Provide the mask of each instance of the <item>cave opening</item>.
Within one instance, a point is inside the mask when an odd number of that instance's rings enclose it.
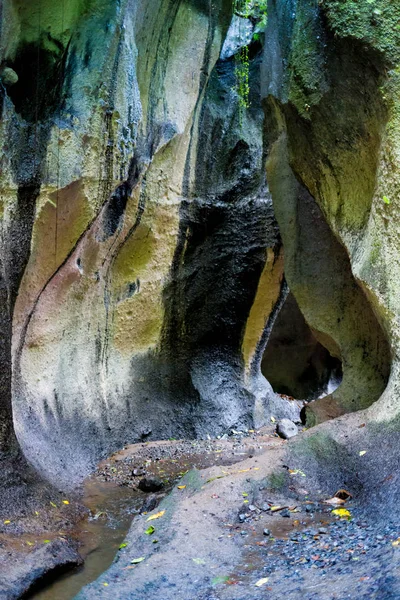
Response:
[[[276,319],[261,362],[261,371],[273,388],[274,392],[308,402],[332,393],[340,384],[342,380],[342,365],[340,360],[332,355],[316,338],[301,312],[293,294],[290,291]]]

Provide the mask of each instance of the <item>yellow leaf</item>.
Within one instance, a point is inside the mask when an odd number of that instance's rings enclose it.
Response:
[[[392,542],[392,546],[395,547],[396,547],[400,546],[400,538],[398,538],[398,539]]]
[[[55,508],[57,508],[57,505],[54,503],[50,501],[51,506]]]
[[[182,490],[186,488],[186,485],[181,485],[176,487],[180,490]]]
[[[10,520],[6,520],[5,519],[4,524],[9,524],[12,522]]]
[[[33,543],[28,541],[26,543],[28,544],[26,545],[33,546]]]
[[[276,421],[275,417],[271,416],[270,419],[272,423],[275,423]]]
[[[156,520],[157,519],[161,517],[165,514],[165,510],[164,510],[150,516],[147,520],[148,521]]]
[[[242,496],[244,497],[248,497],[248,493],[244,492],[242,492]]]
[[[46,540],[48,539],[44,540],[43,539],[43,543],[47,544],[50,543],[50,540]]]
[[[103,586],[108,586],[109,584],[105,582],[103,582]]]
[[[271,512],[274,512],[282,510],[285,507],[281,506],[277,506],[277,505],[275,506],[271,506],[270,509]]]
[[[248,500],[244,500],[244,501],[242,502],[246,504],[250,502]]]
[[[359,456],[362,456],[366,454],[367,452],[368,451],[364,450],[359,452]]]
[[[69,501],[67,500],[63,500],[62,502],[64,503],[62,504],[69,505]]]
[[[258,580],[255,584],[256,587],[261,587],[267,583],[268,581],[268,577],[264,578],[262,578]]]
[[[341,518],[350,518],[351,516],[351,515],[350,511],[344,508],[337,508],[332,510],[332,514],[333,514],[340,517]]]
[[[306,474],[302,471],[299,469],[289,469],[289,474],[292,475],[300,475],[304,477],[306,477]]]
[[[35,511],[35,515],[38,516],[39,516],[39,512],[37,511]]]

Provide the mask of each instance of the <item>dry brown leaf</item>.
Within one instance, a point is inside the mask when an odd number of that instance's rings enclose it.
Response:
[[[328,504],[336,506],[343,505],[345,502],[346,501],[342,499],[337,497],[332,497],[332,498],[325,500],[324,501],[325,504]]]
[[[345,501],[352,497],[352,494],[346,490],[344,489],[340,489],[333,495],[336,497],[345,500]]]

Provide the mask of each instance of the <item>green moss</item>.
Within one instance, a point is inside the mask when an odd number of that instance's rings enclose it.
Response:
[[[326,12],[329,24],[336,36],[355,38],[366,42],[373,48],[383,53],[386,59],[393,64],[397,64],[400,60],[400,3],[392,0],[321,0],[321,6]]]
[[[287,479],[287,474],[284,472],[275,472],[270,475],[267,479],[267,485],[269,489],[275,490],[279,491],[284,489],[286,485]]]
[[[136,279],[146,267],[153,256],[156,243],[154,236],[149,226],[145,225],[140,225],[136,232],[122,248],[117,258],[113,269],[116,279],[117,284],[121,285],[125,283]]]
[[[324,36],[319,17],[318,4],[315,0],[311,0],[298,5],[292,37],[292,45],[289,68],[290,77],[289,98],[303,116],[307,117],[312,105],[317,104],[328,87],[326,79],[324,57]]]

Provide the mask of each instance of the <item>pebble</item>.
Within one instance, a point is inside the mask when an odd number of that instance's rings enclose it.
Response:
[[[269,529],[265,528],[263,531],[263,535],[265,536],[269,536],[271,535],[271,531]]]
[[[280,420],[277,425],[276,430],[279,436],[284,439],[288,439],[298,434],[298,427],[290,420],[285,418]]]

